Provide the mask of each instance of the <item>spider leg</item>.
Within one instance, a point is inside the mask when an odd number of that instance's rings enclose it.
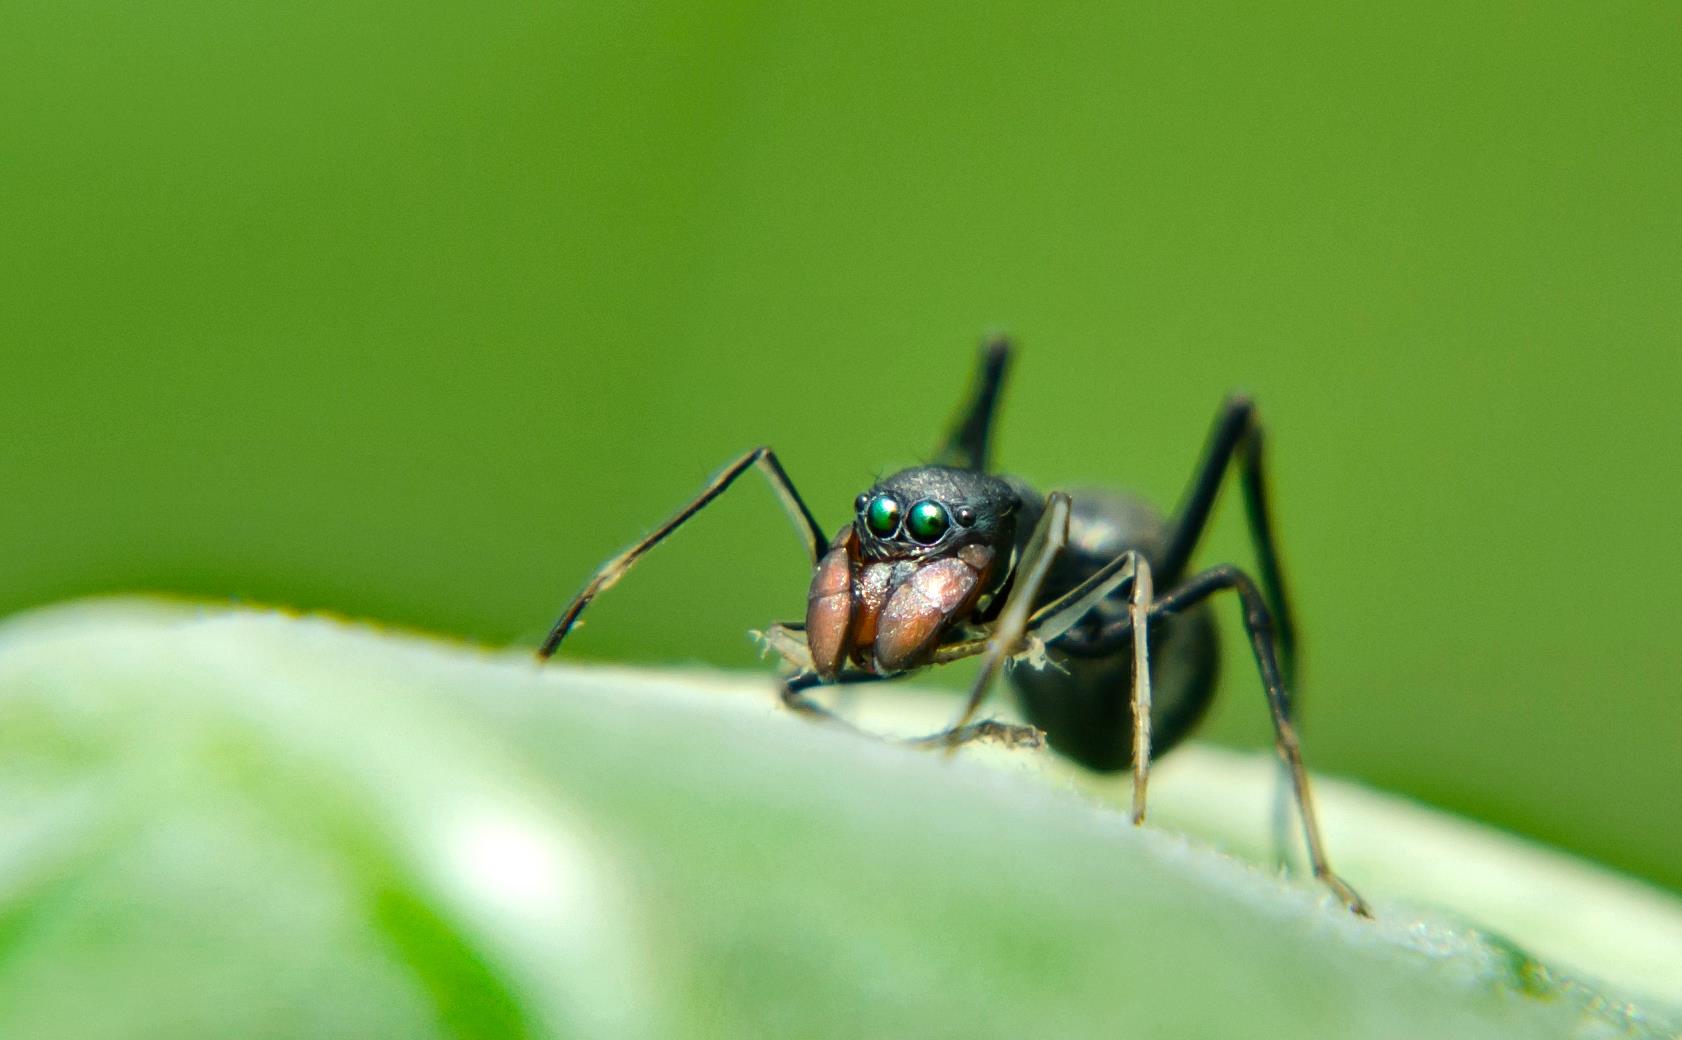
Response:
[[[1157,556],[1156,570],[1166,584],[1178,583],[1203,533],[1225,477],[1236,459],[1245,506],[1247,524],[1257,561],[1258,582],[1274,620],[1282,674],[1295,692],[1297,639],[1272,522],[1263,462],[1264,431],[1254,403],[1245,396],[1232,396],[1222,404],[1184,497],[1169,522],[1162,552]]]
[[[1032,613],[1027,620],[1027,630],[1043,643],[1049,643],[1072,627],[1076,622],[1122,586],[1129,586],[1129,619],[1133,644],[1131,685],[1133,728],[1133,789],[1132,820],[1136,825],[1144,822],[1151,755],[1151,684],[1146,620],[1152,603],[1152,569],[1147,559],[1136,550],[1127,550],[1116,556],[1073,589]]]
[[[1251,542],[1255,553],[1260,590],[1272,614],[1282,678],[1287,689],[1297,700],[1286,704],[1286,714],[1294,721],[1300,721],[1300,694],[1297,634],[1274,534],[1263,461],[1264,431],[1253,401],[1238,394],[1223,402],[1210,431],[1204,451],[1185,494],[1170,523],[1157,570],[1168,584],[1179,581],[1205,528],[1227,472],[1236,460]],[[1281,864],[1286,863],[1290,779],[1282,769],[1274,803],[1274,855]]]
[[[554,625],[538,652],[538,659],[546,660],[554,655],[582,612],[597,595],[617,582],[643,555],[670,535],[685,522],[728,489],[735,480],[750,468],[757,466],[767,477],[806,546],[811,563],[815,565],[826,549],[826,540],[815,518],[798,493],[770,447],[761,446],[741,456],[714,477],[695,498],[649,535],[601,565],[584,588],[572,601]]]
[[[988,468],[990,451],[990,436],[1000,390],[1011,349],[1009,339],[996,335],[982,345],[976,377],[971,392],[946,440],[936,453],[936,464],[965,469],[984,470]]]
[[[1275,749],[1289,777],[1313,875],[1328,887],[1353,913],[1370,918],[1371,912],[1364,900],[1332,870],[1323,843],[1295,726],[1290,718],[1288,689],[1279,664],[1273,618],[1264,597],[1254,580],[1243,571],[1230,565],[1221,565],[1199,573],[1154,601],[1148,614],[1152,620],[1179,613],[1221,591],[1231,590],[1237,594],[1243,609],[1243,620],[1261,678],[1275,734]],[[1117,623],[1116,627],[1134,624],[1130,618]]]
[[[1023,552],[1008,599],[987,640],[981,670],[974,682],[964,709],[944,734],[950,742],[974,716],[1004,661],[1021,650],[1033,605],[1057,555],[1067,543],[1071,501],[1067,493],[1053,492],[1047,497],[1044,510]]]
[[[1133,630],[1132,674],[1133,755],[1132,823],[1142,825],[1146,812],[1146,796],[1151,758],[1151,689],[1148,646],[1149,612],[1152,605],[1152,570],[1145,557],[1130,550],[1122,556],[1132,558],[1134,574],[1129,601],[1129,615]]]
[[[807,718],[838,726],[861,735],[922,748],[945,748],[980,741],[996,742],[1011,748],[1037,748],[1043,746],[1043,735],[1034,727],[986,719],[930,736],[899,739],[881,737],[863,730],[806,696],[804,691],[819,685],[841,685],[888,681],[909,673],[886,675],[861,671],[844,671],[829,683],[823,683],[815,674],[805,673],[791,677],[780,685],[780,699],[784,706]]]
[[[887,681],[897,677],[859,670],[844,670],[827,683],[812,672],[801,672],[783,679],[779,687],[779,697],[783,706],[807,718],[838,726],[861,735],[873,736],[806,696],[805,691],[821,685],[847,685]]]

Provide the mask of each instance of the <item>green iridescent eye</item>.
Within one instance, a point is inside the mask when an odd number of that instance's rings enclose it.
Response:
[[[914,504],[909,511],[906,527],[912,538],[921,543],[932,544],[940,539],[948,528],[950,522],[945,508],[938,502],[931,500],[923,500]]]
[[[869,502],[865,514],[866,522],[869,529],[876,537],[887,538],[894,534],[900,524],[902,508],[898,500],[887,494],[877,496]]]

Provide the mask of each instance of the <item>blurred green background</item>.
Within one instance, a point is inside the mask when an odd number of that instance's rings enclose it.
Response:
[[[729,456],[771,442],[828,527],[875,474],[925,456],[957,399],[982,332],[1003,328],[1022,344],[999,434],[1003,463],[1046,489],[1073,482],[1125,483],[1168,503],[1179,494],[1222,393],[1250,389],[1269,424],[1279,519],[1306,640],[1309,763],[1488,819],[1681,889],[1682,610],[1677,416],[1682,390],[1682,13],[1675,5],[1418,4],[1353,11],[1341,5],[852,5],[826,10],[763,4],[124,3],[71,1],[0,9],[0,610],[116,590],[159,589],[323,608],[502,643],[535,641],[595,564],[678,507]],[[602,600],[568,652],[587,658],[761,668],[745,630],[803,612],[806,565],[770,494],[747,484]],[[1268,735],[1254,674],[1234,655],[1210,736],[1260,747]],[[1249,559],[1238,511],[1228,506],[1201,560]]]

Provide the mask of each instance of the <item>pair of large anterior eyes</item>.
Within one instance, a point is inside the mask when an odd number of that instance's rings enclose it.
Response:
[[[907,509],[891,494],[882,493],[872,496],[863,493],[855,500],[855,509],[862,517],[868,530],[878,538],[887,539],[893,537],[903,524],[905,532],[914,540],[922,544],[931,545],[939,541],[951,526],[953,518],[942,503],[932,499],[923,499],[914,503]],[[956,511],[956,521],[961,526],[970,526],[974,521],[974,512],[968,506],[960,506]]]

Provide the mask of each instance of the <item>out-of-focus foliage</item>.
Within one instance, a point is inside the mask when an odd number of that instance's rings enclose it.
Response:
[[[1443,0],[1354,11],[1340,4],[760,5],[661,1],[628,4],[73,2],[8,5],[0,28],[0,610],[115,588],[162,588],[332,608],[500,642],[534,639],[595,563],[665,515],[730,455],[769,440],[830,525],[873,474],[929,451],[984,329],[1009,328],[1023,342],[999,437],[1003,461],[1039,483],[1128,482],[1165,501],[1176,496],[1221,393],[1251,389],[1269,423],[1280,523],[1305,630],[1309,762],[1412,793],[1682,886],[1682,830],[1655,816],[1679,800],[1682,485],[1673,455],[1682,382],[1682,29],[1676,5],[1470,5]],[[750,663],[746,629],[801,611],[805,568],[768,495],[751,487],[719,506],[602,601],[568,653],[645,662]],[[1233,743],[1265,740],[1260,696],[1235,656],[1211,733]],[[1203,558],[1248,559],[1230,509]]]
[[[63,609],[0,629],[0,935],[0,1030],[9,1036],[600,1036],[604,1037],[1157,1035],[1323,1037],[1673,1036],[1673,1011],[1544,965],[1515,944],[1397,903],[1380,876],[1363,877],[1379,918],[1357,920],[1310,883],[1288,884],[1029,775],[1033,753],[1005,754],[1003,773],[887,745],[774,713],[761,684],[562,668],[312,619],[130,603]],[[1510,844],[1488,862],[1534,903],[1511,927],[1558,931],[1556,903],[1583,908],[1589,932],[1621,934],[1634,949],[1682,942],[1678,902],[1588,869],[1560,884],[1543,857]],[[1393,824],[1338,842],[1350,861],[1375,861],[1388,846],[1388,876],[1402,879],[1491,837],[1333,784],[1321,787],[1335,816],[1351,798],[1364,817]],[[1179,807],[1217,812],[1231,791],[1180,783]],[[1599,959],[1615,981],[1628,962]]]

